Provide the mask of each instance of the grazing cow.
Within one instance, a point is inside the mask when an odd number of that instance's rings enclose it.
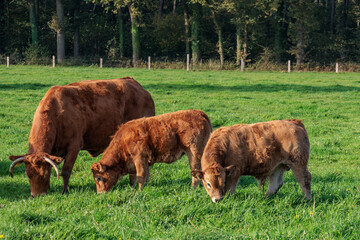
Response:
[[[134,187],[137,180],[140,191],[149,177],[149,167],[156,163],[172,163],[181,158],[186,153],[188,157],[191,170],[199,170],[201,166],[200,160],[205,146],[212,130],[211,123],[208,117],[204,112],[197,110],[185,110],[161,115],[153,117],[137,119],[126,123],[120,127],[109,146],[105,151],[101,160],[91,166],[98,193],[109,191],[115,185],[119,178],[130,173],[130,185]],[[196,187],[200,181],[193,177],[192,186]]]
[[[110,142],[119,125],[130,120],[146,116],[153,116],[155,112],[154,102],[150,94],[136,81],[129,77],[120,79],[106,80],[89,80],[72,83],[65,86],[54,86],[50,88],[41,101],[34,115],[33,122],[29,137],[29,148],[27,154],[20,156],[8,156],[13,162],[10,167],[10,175],[12,176],[14,166],[24,162],[26,173],[29,179],[32,196],[46,194],[49,188],[51,167],[55,169],[59,180],[59,172],[56,166],[65,159],[61,173],[64,183],[62,194],[67,191],[69,180],[75,161],[80,150],[87,150],[91,156],[96,156],[103,152]]]
[[[252,124],[240,124],[229,127],[222,127],[213,132],[205,148],[201,161],[201,170],[192,171],[193,177],[203,181],[203,185],[213,202],[218,202],[224,197],[227,191],[233,194],[239,180],[242,175],[249,175],[253,176],[259,180],[262,187],[265,183],[266,179],[269,179],[269,186],[265,196],[274,194],[279,190],[283,183],[283,175],[284,171],[292,170],[302,189],[303,193],[307,199],[311,200],[311,175],[307,168],[310,146],[308,136],[305,128],[300,120],[278,120],[276,121],[264,122]]]

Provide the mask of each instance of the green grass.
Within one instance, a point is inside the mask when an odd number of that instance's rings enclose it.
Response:
[[[8,69],[1,65],[0,75],[0,235],[4,235],[4,239],[207,239],[294,239],[360,239],[360,87],[360,73],[337,74],[333,73],[243,73],[236,71],[219,71],[187,72],[183,70],[156,70],[83,67],[61,67],[57,68],[28,66],[13,66]],[[291,172],[285,173],[284,184],[276,196],[264,199],[264,192],[252,177],[243,177],[234,195],[226,198],[218,204],[213,204],[203,188],[192,190],[190,171],[185,157],[171,165],[157,164],[151,170],[151,177],[143,192],[131,188],[128,184],[128,177],[121,179],[112,191],[106,194],[97,195],[90,168],[91,164],[101,158],[92,158],[85,152],[80,152],[70,180],[70,195],[61,195],[62,181],[56,181],[54,170],[51,179],[51,188],[47,196],[31,199],[28,180],[23,165],[14,170],[14,178],[9,178],[8,169],[10,164],[9,155],[27,153],[27,140],[34,112],[41,98],[52,85],[62,85],[80,80],[117,78],[131,75],[142,84],[153,96],[158,114],[184,109],[201,109],[206,112],[212,121],[214,128],[242,123],[249,123],[279,119],[297,118],[302,119],[308,131],[311,144],[309,169],[313,177],[312,185],[313,201],[307,202],[303,199],[300,187]]]

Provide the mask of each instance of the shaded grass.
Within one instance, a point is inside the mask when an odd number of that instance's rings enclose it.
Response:
[[[7,239],[77,239],[81,238],[92,239],[232,239],[266,238],[277,239],[328,239],[335,238],[360,239],[360,195],[359,191],[360,149],[360,73],[339,74],[329,73],[241,73],[237,71],[220,71],[188,72],[181,70],[154,70],[81,67],[65,67],[52,69],[48,67],[18,66],[7,69],[1,65],[0,70],[0,233]],[[97,195],[89,166],[101,157],[91,158],[85,151],[79,154],[70,182],[70,195],[61,196],[62,182],[56,180],[54,172],[51,181],[51,189],[47,196],[34,199],[30,198],[29,184],[22,165],[14,170],[14,179],[9,178],[8,171],[10,162],[7,157],[12,154],[23,154],[27,152],[27,139],[31,126],[33,114],[40,100],[50,87],[86,79],[105,79],[132,76],[142,84],[153,96],[158,114],[184,109],[201,109],[208,114],[215,128],[225,125],[294,118],[302,119],[308,131],[311,144],[311,154],[309,169],[313,176],[312,186],[313,201],[307,202],[303,199],[300,188],[290,171],[284,175],[284,185],[276,196],[264,199],[264,192],[252,177],[243,176],[234,195],[217,204],[213,204],[202,187],[195,190],[190,190],[191,178],[186,156],[172,165],[159,164],[152,167],[150,181],[142,193],[128,186],[128,177],[122,178],[109,194]]]

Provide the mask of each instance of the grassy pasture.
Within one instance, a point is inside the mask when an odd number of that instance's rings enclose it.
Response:
[[[28,66],[12,66],[8,69],[0,65],[0,238],[9,239],[201,239],[316,239],[360,239],[360,73],[337,74],[333,73],[277,73],[225,71],[186,72],[182,70],[155,70],[82,67],[61,67],[57,68]],[[202,186],[195,190],[190,189],[191,178],[186,156],[172,165],[159,164],[152,167],[150,181],[143,191],[133,190],[128,184],[128,177],[121,179],[112,191],[107,194],[97,195],[90,168],[91,164],[101,158],[92,159],[85,151],[79,154],[70,181],[70,195],[61,196],[62,181],[57,181],[53,170],[51,181],[51,189],[47,196],[31,199],[28,181],[22,165],[14,170],[14,178],[9,178],[8,169],[10,164],[9,155],[19,155],[27,152],[27,139],[31,126],[33,114],[40,100],[50,87],[87,79],[108,79],[132,75],[154,96],[157,114],[192,108],[205,110],[215,128],[241,123],[249,123],[279,119],[297,118],[302,119],[308,131],[311,144],[309,169],[313,177],[312,185],[313,199],[310,203],[302,199],[301,188],[290,171],[284,175],[284,185],[274,197],[264,199],[264,192],[252,177],[243,177],[234,195],[226,198],[218,204],[213,204]]]

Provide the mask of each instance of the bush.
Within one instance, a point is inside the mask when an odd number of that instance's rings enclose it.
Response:
[[[25,50],[24,55],[24,59],[26,64],[33,65],[35,64],[40,65],[46,65],[51,64],[51,59],[49,51],[44,47],[38,44],[32,44]]]

